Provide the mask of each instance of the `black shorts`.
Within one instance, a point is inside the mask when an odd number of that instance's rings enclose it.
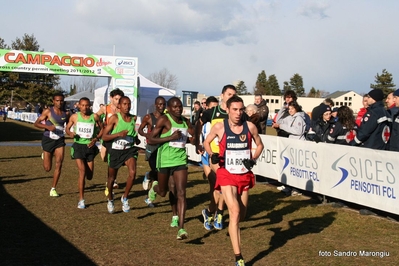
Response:
[[[125,164],[125,163],[128,159],[133,158],[137,160],[138,154],[138,148],[136,147],[132,147],[129,149],[121,150],[117,150],[113,149],[107,150],[108,152],[108,163],[109,167],[114,169],[118,169]]]
[[[92,162],[99,152],[98,146],[94,145],[90,148],[85,144],[73,143],[72,147],[71,148],[71,158],[74,159],[80,159],[85,160],[88,162]]]
[[[173,175],[175,171],[187,170],[188,169],[187,165],[181,165],[179,166],[167,167],[163,168],[159,168],[158,171],[159,173],[164,174],[168,174],[166,175],[171,176]]]
[[[42,139],[42,149],[47,152],[52,153],[58,148],[66,146],[65,145],[65,138],[60,138],[56,140],[50,138],[45,136],[43,136]]]

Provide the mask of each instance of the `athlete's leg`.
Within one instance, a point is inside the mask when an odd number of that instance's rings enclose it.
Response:
[[[79,200],[83,200],[84,198],[85,177],[86,168],[85,164],[86,164],[84,160],[80,159],[75,159],[78,169],[79,174],[78,181],[79,196]]]
[[[127,198],[131,189],[133,185],[136,174],[136,160],[134,157],[130,157],[125,163],[128,169],[129,175],[127,179],[125,190],[123,197],[126,198]]]
[[[153,188],[156,193],[162,197],[165,197],[168,190],[169,172],[170,171],[166,171],[166,173],[164,173],[158,172],[158,185],[155,185],[154,188]]]
[[[208,175],[209,189],[210,197],[210,201],[208,209],[211,214],[213,215],[216,211],[217,207],[215,199],[217,198],[214,195],[216,179],[216,175],[214,171],[212,169]]]
[[[221,186],[222,193],[229,211],[229,233],[234,253],[236,254],[241,254],[240,243],[240,231],[239,227],[240,215],[240,203],[238,199],[241,196],[237,194],[237,187],[231,186]]]
[[[113,184],[115,180],[119,169],[115,169],[110,167],[108,167],[108,179],[107,183],[108,193],[108,198],[109,200],[113,200]]]
[[[53,175],[53,180],[52,187],[55,188],[58,182],[59,178],[61,174],[61,170],[64,158],[64,150],[65,150],[64,146],[63,146],[55,149],[54,153],[55,161],[55,167]]]
[[[169,190],[169,200],[171,207],[173,215],[173,216],[177,216],[178,215],[177,204],[177,192],[175,183],[173,177],[170,177],[169,180],[168,184]]]
[[[52,161],[53,153],[48,152],[43,150],[43,167],[46,172],[49,172],[51,170],[52,166]]]
[[[85,176],[88,180],[92,180],[94,173],[94,159],[93,161],[87,162],[85,160]]]
[[[106,162],[107,160],[107,151],[105,146],[103,145],[105,144],[102,144],[100,150],[100,154],[102,161]]]
[[[177,195],[177,210],[179,218],[179,229],[184,228],[184,224],[185,214],[187,208],[186,195],[186,190],[188,173],[187,169],[183,169],[181,170],[175,171],[172,178],[173,178],[175,183]]]

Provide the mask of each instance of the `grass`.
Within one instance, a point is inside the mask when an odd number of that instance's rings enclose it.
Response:
[[[1,225],[0,256],[2,265],[202,265],[233,265],[234,259],[227,229],[209,232],[203,229],[201,211],[208,203],[208,184],[202,177],[202,168],[190,165],[187,198],[186,228],[190,237],[184,241],[176,241],[177,230],[170,228],[171,213],[167,198],[157,198],[155,208],[147,208],[144,202],[146,192],[142,190],[141,182],[148,167],[143,155],[139,156],[137,178],[129,197],[132,212],[122,213],[119,199],[124,190],[116,189],[116,214],[107,214],[104,192],[107,165],[96,158],[94,180],[87,181],[86,200],[88,207],[84,210],[77,209],[78,196],[76,163],[69,158],[70,147],[66,148],[64,164],[57,191],[62,195],[58,198],[50,198],[48,194],[50,189],[52,172],[46,173],[42,168],[41,151],[40,146],[1,146],[0,151],[0,165]],[[359,215],[357,210],[315,204],[313,200],[304,196],[286,197],[271,184],[258,184],[250,193],[250,203],[246,221],[241,223],[242,253],[248,265],[396,265],[399,247],[398,223],[381,217]],[[9,121],[0,124],[0,141],[29,141],[37,144],[41,137],[31,124]],[[366,257],[358,255],[360,250],[389,252],[389,257]],[[121,168],[118,179],[123,189],[127,174],[126,168]],[[357,252],[357,256],[334,256],[334,251],[340,252],[349,251]],[[330,252],[330,256],[319,256],[320,252]],[[228,225],[228,215],[225,211],[225,224]]]

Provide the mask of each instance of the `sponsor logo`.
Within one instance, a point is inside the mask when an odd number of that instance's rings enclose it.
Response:
[[[100,58],[99,61],[96,62],[96,66],[98,67],[102,67],[112,64],[112,62],[108,61],[104,61],[103,58]]]
[[[116,59],[116,65],[119,66],[134,67],[135,65],[135,60],[131,59]]]

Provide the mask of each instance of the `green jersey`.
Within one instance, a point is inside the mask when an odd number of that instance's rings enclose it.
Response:
[[[171,129],[165,133],[160,136],[161,138],[170,136],[177,130],[179,130],[183,133],[180,139],[164,143],[158,148],[157,161],[156,166],[159,170],[159,168],[164,168],[178,166],[187,164],[187,155],[185,146],[187,141],[188,127],[185,121],[180,124],[176,122],[171,118],[170,114],[167,113],[166,116],[171,123]]]
[[[133,115],[130,115],[131,119],[131,121],[127,122],[123,120],[121,113],[117,113],[118,118],[118,122],[116,126],[112,131],[111,134],[119,133],[120,132],[125,130],[129,131],[125,137],[121,137],[115,138],[112,142],[112,149],[119,150],[123,150],[128,149],[134,146],[135,142],[135,137],[137,136],[137,132],[135,130],[135,120]]]
[[[84,119],[81,114],[79,111],[77,114],[77,122],[75,126],[74,127],[74,131],[76,134],[73,141],[79,144],[89,144],[91,141],[94,136],[95,138],[95,128],[96,122],[94,118],[94,114],[91,114],[88,119]]]

